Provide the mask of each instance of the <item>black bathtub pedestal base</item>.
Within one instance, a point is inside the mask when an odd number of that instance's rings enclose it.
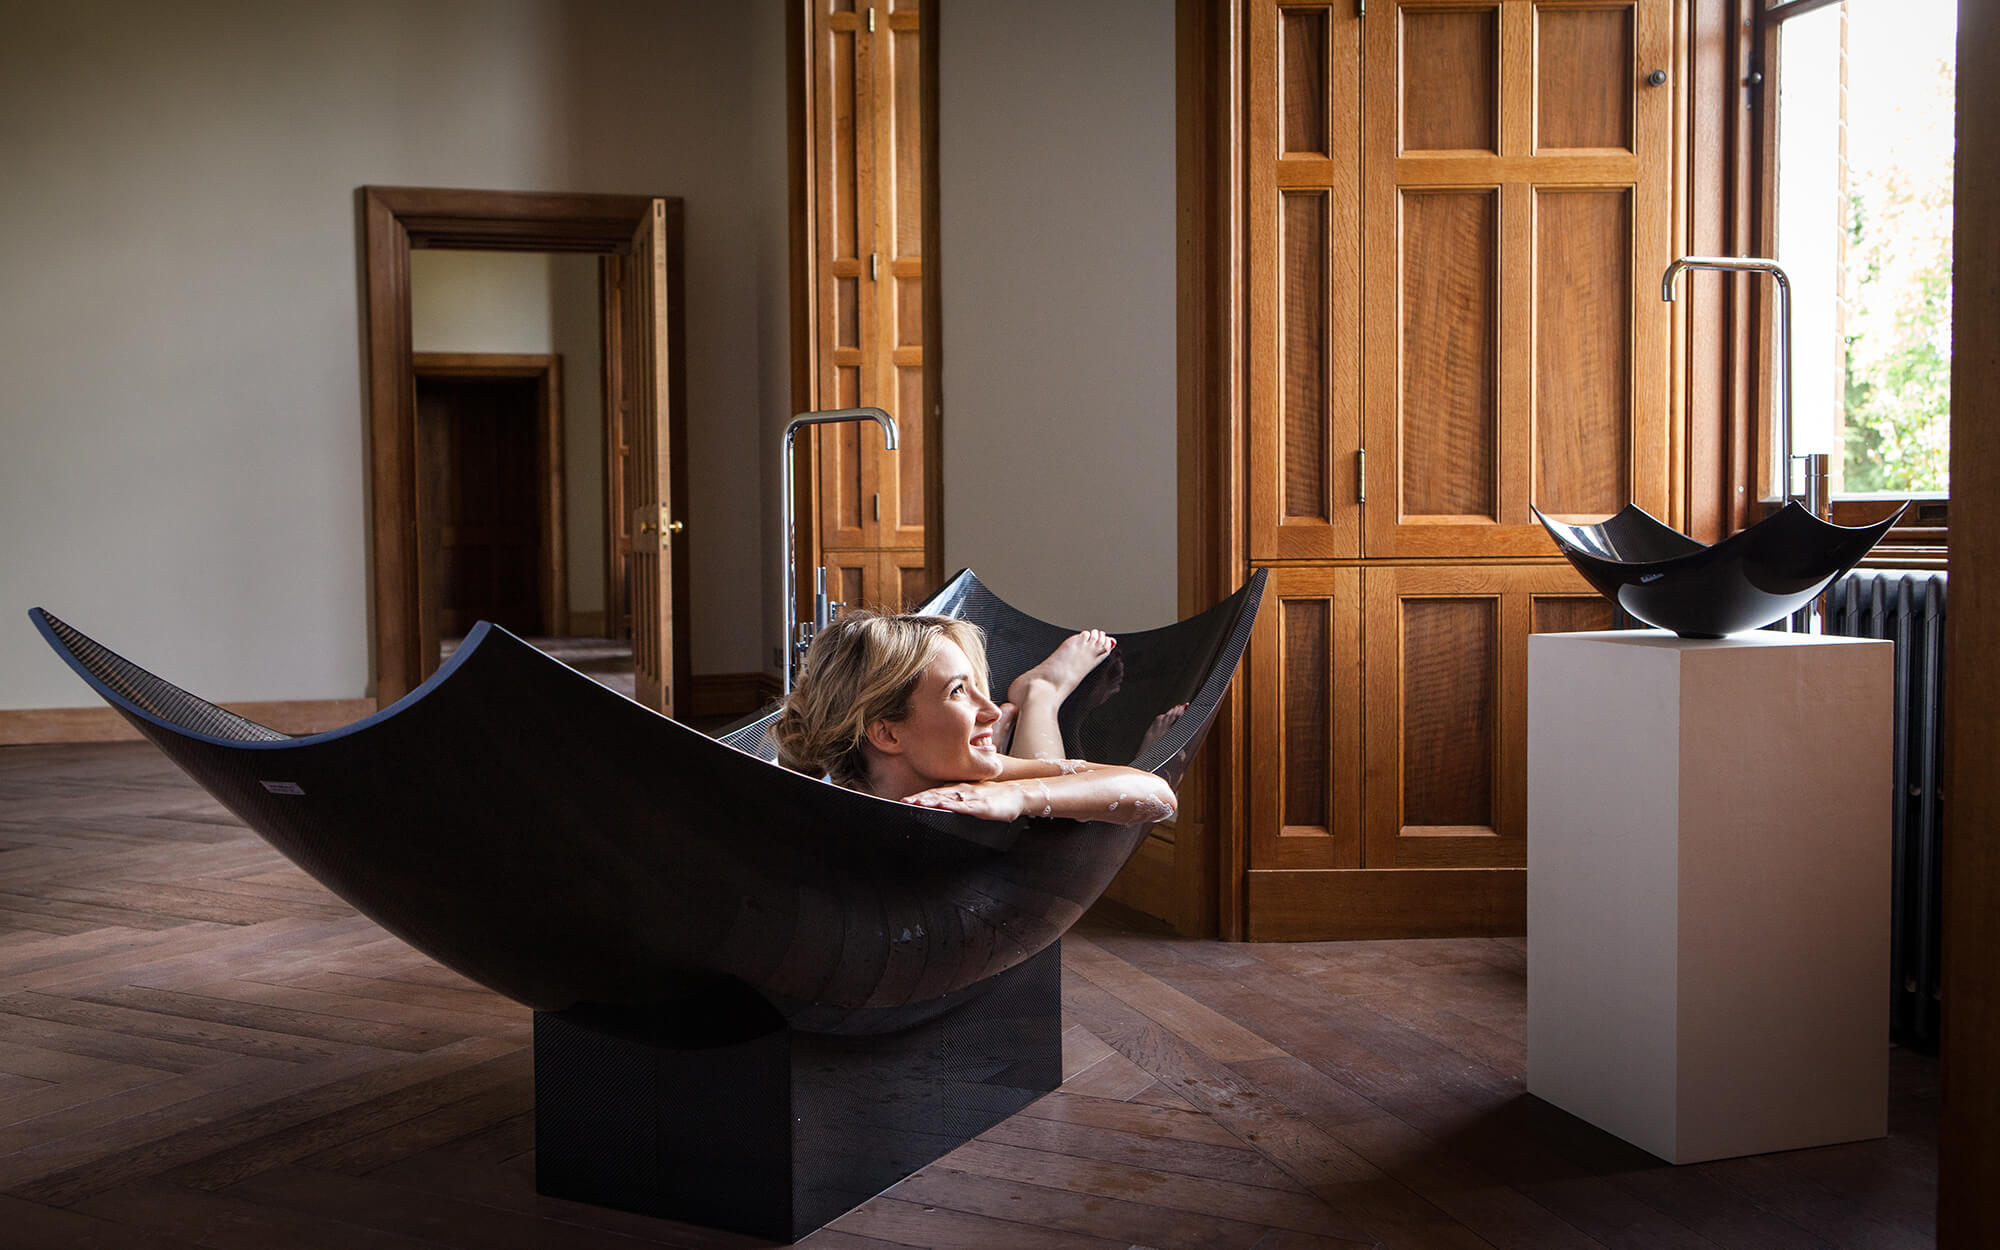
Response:
[[[794,1032],[748,991],[724,987],[695,1005],[672,1008],[580,1008],[534,1016],[537,1188],[541,1194],[788,1241],[797,1240],[1013,1114],[1061,1084],[1060,955],[1056,944],[969,993],[967,1002],[928,1022],[894,1034],[849,1037]]]

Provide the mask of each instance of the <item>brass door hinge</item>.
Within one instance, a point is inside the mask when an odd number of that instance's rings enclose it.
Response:
[[[1365,448],[1357,450],[1356,461],[1356,473],[1357,503],[1366,503],[1366,485]]]
[[[873,34],[876,30],[876,13],[875,8],[871,5],[867,11],[867,31]]]

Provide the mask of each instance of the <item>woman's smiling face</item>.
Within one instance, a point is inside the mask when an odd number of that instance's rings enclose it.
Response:
[[[911,697],[906,715],[892,727],[904,751],[904,761],[918,774],[926,787],[954,782],[988,780],[1000,774],[1002,763],[991,733],[1000,711],[982,689],[967,654],[949,638],[939,638],[934,645],[931,659]]]

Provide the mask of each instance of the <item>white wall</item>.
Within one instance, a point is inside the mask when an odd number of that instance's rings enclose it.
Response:
[[[780,501],[782,493],[781,441],[784,426],[794,414],[790,368],[766,367],[762,372],[753,433],[759,449],[763,507],[756,538],[765,607],[757,666],[775,679],[781,675],[778,656],[783,632],[774,619],[783,604]],[[786,0],[752,6],[753,78],[772,87],[754,94],[749,121],[751,144],[761,151],[789,151],[789,100],[787,94]],[[758,349],[766,362],[789,361],[792,344],[790,218],[767,217],[755,239]],[[790,203],[792,192],[787,162],[759,162],[754,193],[760,203]]]
[[[939,94],[945,569],[971,566],[1001,595],[1029,612],[1063,624],[1127,629],[1168,623],[1176,609],[1175,6],[1155,0],[1017,0],[1004,6],[959,0],[940,13]]]
[[[786,209],[769,191],[786,150],[749,134],[754,101],[782,90],[782,24],[756,6],[689,0],[444,0],[276,6],[259,0],[82,0],[10,6],[0,53],[0,574],[0,707],[79,706],[94,700],[34,637],[21,613],[39,603],[201,694],[223,700],[342,698],[363,694],[371,671],[356,187],[367,184],[681,195],[685,199],[695,671],[728,672],[760,668],[762,528],[758,441],[766,396],[784,393],[786,360],[763,351],[764,252]]]
[[[591,255],[418,249],[411,254],[411,331],[414,352],[557,354],[562,360],[563,469],[568,603],[572,612],[604,609],[604,548],[605,544],[602,381],[598,260]]]

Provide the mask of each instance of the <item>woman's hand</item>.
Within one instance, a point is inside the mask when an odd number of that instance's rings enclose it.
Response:
[[[1156,775],[1127,767],[1075,761],[1033,761],[1009,757],[1004,764],[1009,771],[999,780],[955,783],[930,789],[905,797],[906,803],[1008,822],[1024,817],[1054,817],[1113,824],[1151,824],[1173,817],[1178,803],[1171,787]]]
[[[904,801],[910,804],[971,815],[982,819],[1010,822],[1023,816],[1026,805],[1026,792],[1018,783],[981,781],[958,783],[926,790],[906,797]]]

